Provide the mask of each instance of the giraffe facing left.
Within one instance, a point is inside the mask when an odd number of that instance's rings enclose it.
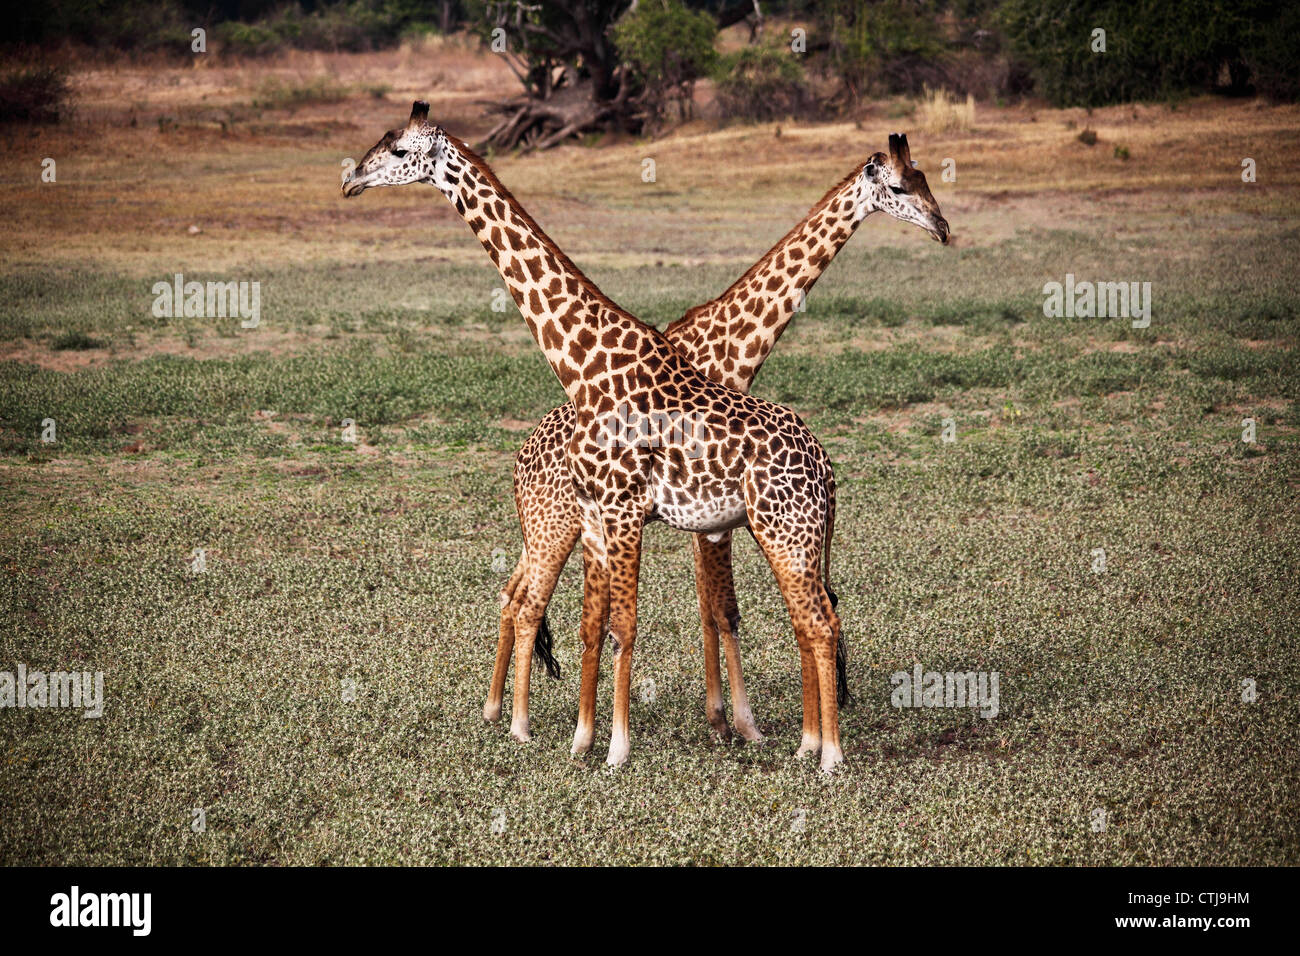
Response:
[[[835,665],[840,625],[823,579],[833,527],[833,474],[826,452],[795,412],[712,381],[685,359],[661,333],[609,300],[562,252],[476,154],[428,118],[428,103],[417,102],[405,127],[389,131],[372,147],[343,184],[344,196],[354,197],[373,187],[425,183],[433,185],[457,208],[496,266],[529,329],[575,409],[576,425],[566,449],[566,461],[582,514],[582,541],[588,574],[584,589],[579,715],[572,751],[586,753],[593,741],[600,650],[607,640],[614,655],[614,713],[607,764],[619,766],[628,760],[632,658],[637,636],[637,598],[643,526],[658,519],[679,530],[715,534],[747,526],[767,559],[783,595],[799,647],[804,708],[803,733],[797,756],[820,751],[820,768],[831,773],[844,761],[839,736]],[[630,436],[618,424],[619,408],[632,409],[642,422],[663,423]],[[519,633],[516,645],[531,646],[536,633]],[[516,681],[529,679],[527,669],[516,666]]]

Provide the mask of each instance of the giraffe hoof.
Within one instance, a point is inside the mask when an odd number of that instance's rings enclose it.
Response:
[[[820,770],[826,774],[832,774],[843,768],[843,755],[839,748],[834,748],[828,747],[824,749],[820,765]]]
[[[737,727],[738,732],[743,741],[747,743],[758,744],[764,743],[766,739],[762,733],[755,727]]]
[[[821,742],[819,738],[806,735],[802,738],[800,747],[796,750],[795,757],[798,759],[810,754],[818,753],[821,749]]]
[[[528,723],[524,722],[512,722],[511,731],[511,736],[517,741],[521,743],[528,743],[532,739]]]
[[[491,723],[495,723],[499,721],[501,716],[501,705],[484,704],[483,713],[483,718],[485,722]]]
[[[719,742],[726,743],[730,742],[732,735],[731,729],[723,715],[714,715],[709,717],[709,723],[714,735]]]
[[[616,743],[611,745],[607,758],[606,764],[611,767],[619,767],[625,764],[628,758],[629,746],[627,743]]]

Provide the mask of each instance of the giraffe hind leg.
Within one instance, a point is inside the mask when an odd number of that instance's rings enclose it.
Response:
[[[515,618],[515,691],[512,703],[511,735],[522,742],[530,739],[528,708],[533,653],[539,644],[546,645],[542,658],[549,670],[555,662],[550,649],[551,639],[550,628],[546,621],[546,610],[578,533],[575,528],[573,534],[530,550],[530,561],[523,584],[526,596],[516,601],[518,609]]]
[[[614,657],[614,681],[613,712],[610,744],[606,764],[619,767],[626,762],[630,749],[630,732],[629,727],[632,661],[637,632],[637,600],[643,517],[638,514],[616,514],[602,516],[605,520],[605,539],[608,563],[609,631]]]
[[[719,628],[715,609],[716,597],[713,586],[714,569],[710,565],[707,549],[708,543],[703,535],[692,535],[697,596],[701,621],[706,690],[706,717],[718,738],[725,742],[731,740],[731,729],[727,721],[722,696],[719,655]]]
[[[522,600],[523,596],[518,590],[529,565],[526,550],[521,556],[500,595],[501,607],[498,644],[488,696],[483,711],[484,721],[496,722],[500,719],[504,689],[515,642],[515,620],[519,606],[517,599]]]
[[[836,593],[827,586],[823,585],[827,600],[824,607],[827,618],[836,621],[835,636],[836,653],[835,658],[836,695],[839,708],[852,706],[855,700],[848,687],[847,660],[846,649],[838,623],[839,619],[836,610],[839,601]]]
[[[601,653],[607,628],[609,608],[609,583],[603,530],[600,526],[599,514],[589,502],[582,506],[582,539],[584,575],[582,619],[580,630],[583,647],[582,653],[578,715],[571,752],[574,757],[589,752],[594,740],[596,701]]]
[[[804,546],[782,544],[760,531],[755,531],[755,537],[767,558],[776,578],[789,612],[799,647],[803,687],[804,723],[802,740],[796,756],[820,750],[822,771],[831,772],[842,762],[843,756],[839,741],[836,666],[839,622],[818,573],[820,566],[820,542]]]
[[[720,634],[725,655],[732,705],[732,717],[736,733],[745,741],[760,742],[764,739],[754,720],[745,689],[738,639],[740,617],[736,598],[732,560],[732,534],[726,531],[715,541],[710,541],[707,536],[697,536],[697,587],[701,600],[701,617],[705,620],[706,642],[710,624],[716,639]],[[719,687],[718,703],[721,707],[721,695]]]

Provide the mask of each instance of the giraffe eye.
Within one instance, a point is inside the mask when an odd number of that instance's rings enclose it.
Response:
[[[889,188],[895,195],[900,195],[904,193],[903,188],[898,186],[890,185]]]
[[[393,156],[400,159],[405,157],[407,154],[407,150],[403,149],[395,149],[391,151]]]

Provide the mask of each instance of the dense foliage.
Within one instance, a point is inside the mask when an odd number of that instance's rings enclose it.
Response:
[[[1138,99],[1151,99],[1216,88],[1235,93],[1257,92],[1294,99],[1300,74],[1300,57],[1295,40],[1300,14],[1297,6],[1252,0],[1183,0],[1177,4],[1159,0],[1074,0],[1068,4],[1048,5],[1036,0],[1002,0],[997,9],[998,20],[1017,52],[1032,64],[1041,90],[1054,104],[1095,106]],[[1094,30],[1105,30],[1105,53],[1094,51]]]

